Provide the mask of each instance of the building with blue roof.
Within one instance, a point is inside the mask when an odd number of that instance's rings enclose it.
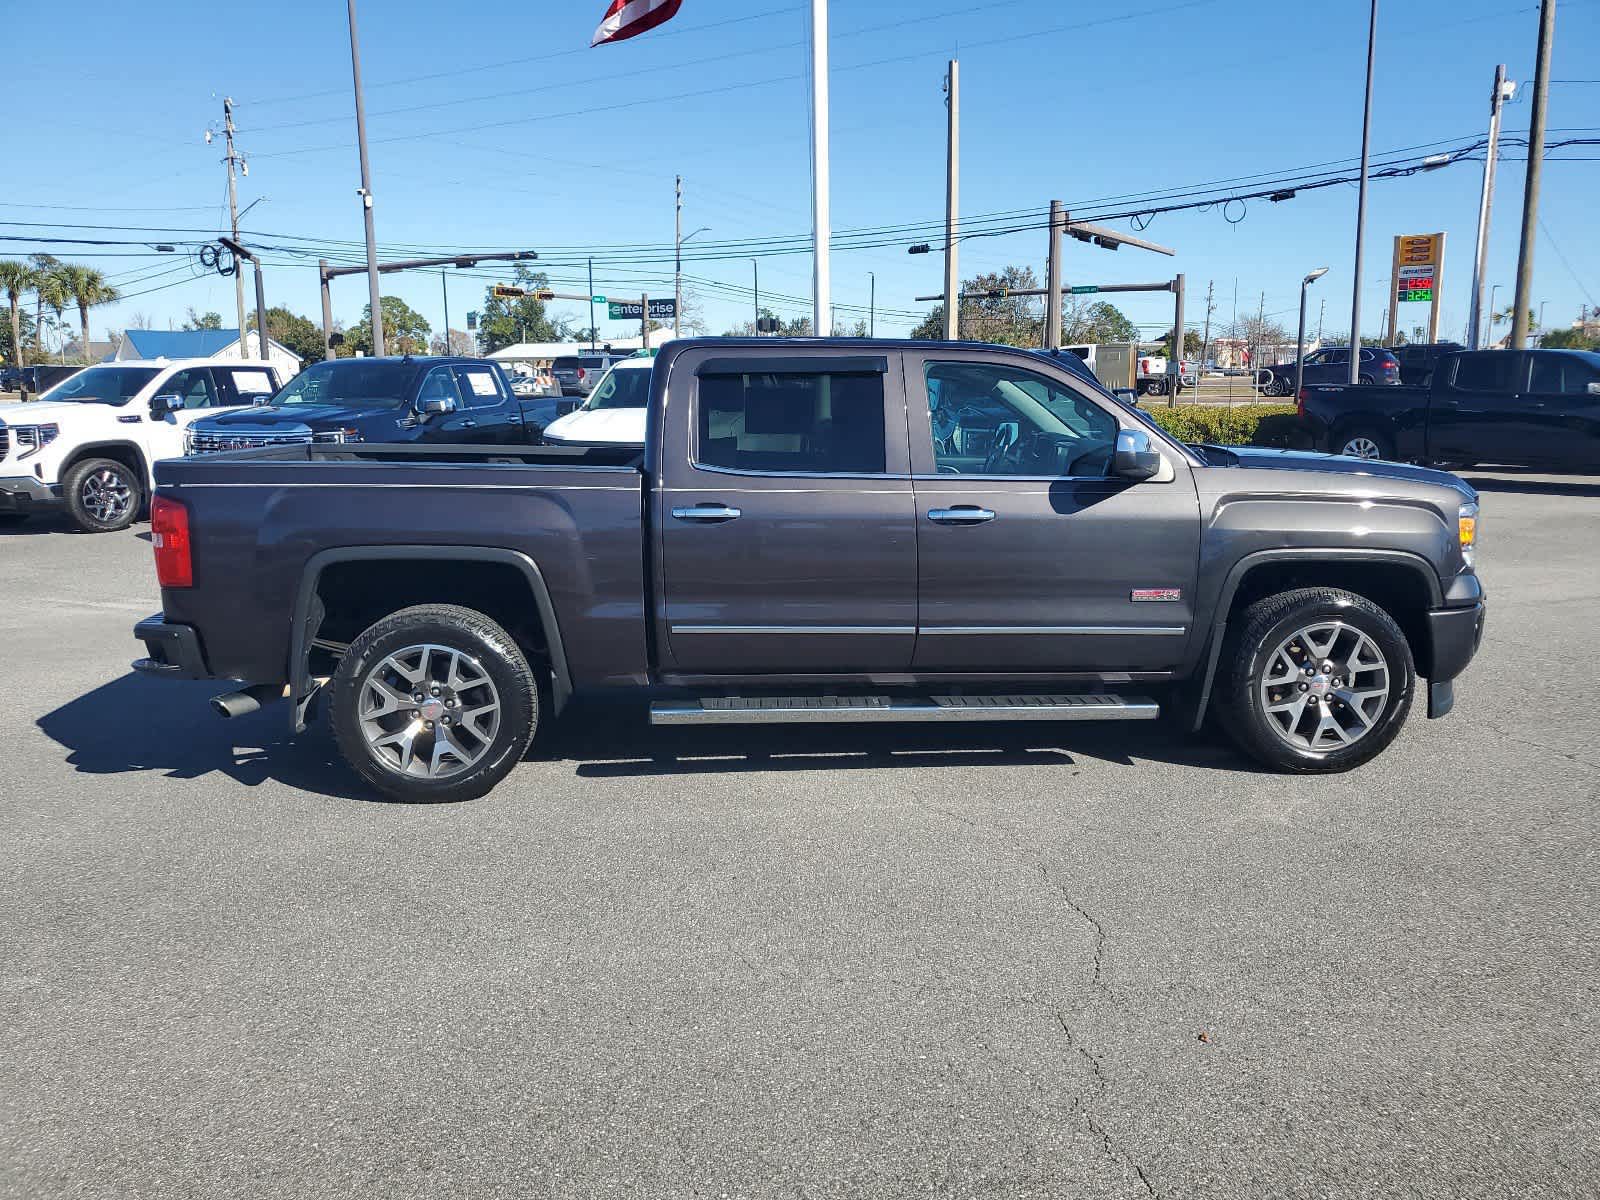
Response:
[[[114,361],[142,360],[213,359],[258,359],[258,338],[254,331],[247,332],[247,352],[242,353],[238,329],[162,330],[126,329]],[[277,341],[268,338],[268,359],[285,381],[298,374],[304,364],[300,357]]]

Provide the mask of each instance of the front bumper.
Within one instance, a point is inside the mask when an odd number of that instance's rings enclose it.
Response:
[[[61,500],[57,490],[30,475],[0,477],[0,513],[25,513],[60,506]]]
[[[1430,643],[1428,715],[1432,719],[1447,715],[1454,706],[1453,681],[1469,664],[1481,644],[1486,616],[1486,604],[1480,599],[1476,604],[1465,607],[1432,610],[1427,615]]]
[[[135,625],[134,636],[145,644],[148,656],[132,662],[132,669],[142,674],[181,679],[205,679],[214,677],[206,662],[197,631],[190,626],[166,622],[163,614],[157,614]]]

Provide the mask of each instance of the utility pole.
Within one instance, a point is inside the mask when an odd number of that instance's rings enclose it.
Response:
[[[231,98],[224,97],[224,131],[225,137],[229,211],[232,237],[235,243],[240,241],[239,234],[235,166],[238,161],[234,141],[234,129]],[[243,275],[237,269],[234,274],[238,328],[241,358],[249,358],[246,338],[246,317]]]
[[[1514,92],[1515,84],[1507,84],[1505,64],[1496,66],[1490,100],[1490,116],[1480,201],[1470,307],[1468,348],[1474,350],[1481,349],[1480,331],[1482,322],[1483,299],[1501,123],[1501,111],[1504,103]]]
[[[1546,125],[1550,62],[1554,35],[1555,0],[1541,0],[1539,34],[1530,117],[1529,137],[1520,249],[1515,288],[1510,348],[1520,350],[1526,347],[1528,337],[1529,313],[1532,303],[1532,280]]]
[[[812,128],[812,159],[814,242],[814,335],[829,336],[832,328],[830,244],[830,205],[828,0],[811,0]]]
[[[367,143],[355,0],[347,0],[347,6],[361,178],[360,194],[363,207],[370,304],[370,316],[374,355],[381,356],[386,352],[381,312],[380,284],[374,222],[370,166]]]
[[[681,248],[683,239],[682,226],[682,178],[679,174],[675,179],[675,289],[674,330],[676,335],[681,327],[683,298],[682,289]]]
[[[588,260],[589,307],[591,323],[590,324],[590,334],[591,350],[595,350],[597,331],[594,304],[593,260],[591,256]]]
[[[1181,388],[1182,376],[1181,370],[1184,338],[1185,279],[1184,273],[1178,273],[1173,282],[1173,290],[1175,294],[1175,304],[1173,350],[1169,358],[1170,389],[1168,395],[1168,407],[1176,407],[1178,394]]]
[[[947,125],[947,202],[945,250],[945,340],[957,340],[960,330],[958,251],[957,247],[959,196],[959,62],[952,58],[949,62],[946,83]]]
[[[1361,296],[1363,265],[1363,245],[1369,170],[1371,118],[1378,0],[1371,0],[1370,9],[1361,159],[1355,245],[1349,363],[1347,383],[1353,386],[1359,384],[1361,330]]]
[[[875,337],[875,272],[869,272],[869,336]]]
[[[441,269],[441,283],[443,299],[444,319],[444,354],[448,356],[452,353],[449,318],[448,299],[447,273]]]
[[[1319,313],[1317,331],[1317,336],[1318,346],[1320,347],[1323,336],[1323,327],[1324,321],[1326,301],[1324,297],[1319,304]]]
[[[1066,218],[1063,203],[1054,199],[1050,203],[1047,260],[1045,349],[1060,349],[1062,334],[1062,233]]]
[[[642,348],[649,349],[649,306],[648,294],[641,295],[641,334]]]
[[[1200,379],[1204,372],[1206,363],[1208,361],[1209,335],[1212,316],[1216,307],[1213,298],[1214,280],[1208,280],[1208,287],[1206,299],[1206,314],[1200,360],[1197,370],[1197,391]]]
[[[325,258],[319,261],[319,271],[324,339],[324,361],[335,358],[331,342],[332,321],[329,264]]]
[[[752,258],[754,307],[754,320],[756,324],[754,332],[759,335],[760,306],[759,301],[759,262],[757,258]]]

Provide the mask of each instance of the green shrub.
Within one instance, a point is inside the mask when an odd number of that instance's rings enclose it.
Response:
[[[1184,442],[1300,448],[1309,444],[1293,404],[1245,404],[1232,407],[1191,404],[1169,408],[1158,403],[1146,409],[1151,418],[1165,430]]]

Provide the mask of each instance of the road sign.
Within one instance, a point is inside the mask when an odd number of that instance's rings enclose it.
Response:
[[[593,295],[590,302],[593,304],[602,304],[607,303],[607,297],[603,295]]]
[[[529,295],[524,289],[512,286],[496,285],[492,288],[493,297],[504,299],[519,299]]]
[[[608,301],[608,315],[611,320],[628,320],[637,321],[642,319],[643,313],[639,302],[617,301]],[[649,319],[658,321],[675,319],[676,314],[676,301],[671,299],[653,300],[649,300]]]
[[[1401,302],[1431,302],[1434,297],[1436,282],[1436,271],[1432,264],[1423,265],[1401,266],[1399,270],[1396,290],[1397,300]]]
[[[1097,293],[1099,289],[1097,285],[1083,285],[1069,287],[1069,294],[1076,295],[1092,294]]]

